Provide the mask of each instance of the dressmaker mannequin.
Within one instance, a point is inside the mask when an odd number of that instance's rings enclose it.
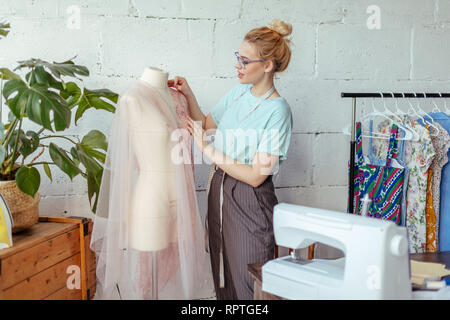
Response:
[[[168,86],[168,74],[160,69],[147,67],[139,78],[132,81],[119,97],[115,114],[110,129],[107,152],[90,246],[97,255],[96,274],[97,281],[96,298],[109,300],[117,294],[124,299],[193,299],[204,281],[203,259],[205,258],[203,230],[196,197],[193,164],[186,162],[192,158],[191,136],[184,130],[175,130],[184,128],[183,115],[188,114],[187,101],[182,93]]]
[[[170,242],[176,241],[176,230],[171,230],[171,226],[177,225],[173,221],[176,217],[176,200],[175,167],[171,158],[171,133],[167,126],[167,122],[157,109],[149,105],[143,105],[131,95],[127,95],[124,99],[129,99],[130,136],[135,152],[139,169],[139,175],[132,198],[129,226],[130,247],[142,251],[155,251],[167,248]],[[169,74],[157,68],[147,67],[139,79],[158,91],[172,113],[176,124],[176,111],[170,90],[167,84]]]

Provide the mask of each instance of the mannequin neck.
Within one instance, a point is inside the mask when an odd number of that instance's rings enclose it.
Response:
[[[152,87],[158,92],[159,92],[162,99],[166,102],[168,107],[171,111],[175,119],[177,116],[175,111],[175,107],[174,103],[172,99],[170,90],[168,86],[168,73],[160,69],[153,67],[146,67],[140,78],[140,79],[148,84]]]
[[[169,91],[167,82],[168,80],[168,73],[160,69],[152,67],[147,67],[142,74],[140,78],[140,79],[144,81],[153,87],[160,90]]]

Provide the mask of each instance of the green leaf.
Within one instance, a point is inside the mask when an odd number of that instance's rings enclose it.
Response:
[[[7,100],[7,104],[17,119],[21,117],[21,111],[24,106],[26,106],[26,112],[29,119],[49,130],[53,131],[51,124],[50,113],[53,113],[54,126],[56,131],[61,131],[70,126],[71,112],[67,105],[67,103],[63,98],[53,91],[49,91],[47,85],[35,82],[31,87],[21,80],[13,79],[6,82],[3,92],[4,96]],[[15,93],[14,98],[8,99],[8,98]]]
[[[107,152],[107,146],[108,146],[106,137],[101,131],[97,130],[91,130],[88,134],[84,136],[81,142],[82,145],[90,148],[97,149],[102,149]]]
[[[70,151],[70,154],[71,152],[73,162],[75,163],[77,167],[79,166],[80,162],[78,154],[75,148],[76,147],[72,147]]]
[[[50,156],[54,163],[64,172],[69,176],[71,180],[81,172],[81,171],[67,154],[66,151],[60,148],[53,143],[50,143],[49,150]]]
[[[85,150],[85,149],[82,145],[78,144],[76,146],[76,150],[79,158],[81,162],[84,166],[88,172],[96,173],[97,172],[101,170],[102,170],[102,166],[91,156],[89,154],[89,150]]]
[[[65,88],[60,92],[61,96],[66,100],[68,105],[71,109],[76,105],[78,104],[81,98],[81,89],[73,82],[69,82],[64,84]]]
[[[0,145],[0,167],[1,165],[5,159],[6,153],[6,149],[2,146],[4,145]]]
[[[102,166],[97,162],[91,154],[94,150],[86,147],[81,144],[76,144],[76,150],[72,150],[72,154],[76,154],[79,159],[86,169],[88,185],[88,196],[91,206],[93,196],[96,195],[92,210],[95,212],[96,210],[98,199],[101,181],[103,170]]]
[[[106,158],[106,154],[96,150],[88,148],[84,146],[83,145],[83,149],[86,154],[93,158],[95,158],[99,160],[100,162],[104,163]]]
[[[25,159],[27,157],[31,154],[36,151],[39,146],[39,139],[38,134],[32,131],[29,131],[25,134],[23,130],[17,131],[19,130],[15,130],[11,135],[11,138],[9,142],[9,145],[11,149],[14,147],[14,144],[18,134],[19,134],[18,140],[19,139],[18,147],[17,151],[21,153]]]
[[[19,139],[18,143],[18,147],[17,151],[21,153],[26,157],[30,154],[32,153],[31,148],[31,143],[28,139],[23,131],[24,130],[16,130],[11,134],[11,138],[9,141],[9,146],[12,150],[13,149],[15,144],[16,139]]]
[[[63,90],[63,86],[61,82],[56,80],[52,75],[45,71],[43,67],[41,66],[37,66],[36,68],[29,72],[26,76],[26,80],[29,81],[30,85],[32,85],[36,83],[44,84],[47,88],[48,87],[54,88],[58,90]]]
[[[44,170],[46,174],[49,178],[52,183],[52,176],[50,168],[48,164],[46,163],[43,164]]]
[[[11,110],[8,114],[8,120],[9,122],[13,122],[16,118],[13,112]]]
[[[118,94],[111,91],[107,89],[91,90],[84,88],[83,93],[78,104],[78,107],[75,116],[75,124],[77,124],[77,121],[81,118],[85,111],[91,108],[102,109],[114,113],[116,108],[111,104],[102,99],[106,99],[117,104]]]
[[[4,124],[2,123],[0,123],[0,141],[3,141],[5,137],[5,131],[6,129]]]
[[[10,30],[9,31],[10,27],[10,24],[8,23],[1,22],[0,25],[0,38],[2,37],[6,37],[8,34]]]
[[[23,192],[33,197],[39,189],[40,183],[40,175],[37,169],[33,167],[26,166],[22,166],[16,173],[15,177],[18,188]]]
[[[40,143],[40,139],[37,133],[33,131],[30,130],[26,132],[26,136],[31,137],[29,138],[31,147],[33,153],[38,148]]]
[[[103,170],[100,170],[100,171],[96,173],[88,172],[88,178],[87,176],[88,184],[88,196],[90,203],[92,207],[92,211],[95,213],[96,212],[99,195],[100,188],[101,184],[101,181]],[[92,198],[95,194],[95,200],[93,206],[92,203]]]
[[[4,96],[7,100],[6,103],[16,118],[20,119],[22,116],[22,112],[26,107],[30,93],[25,87],[17,87],[17,91],[20,92],[11,99],[7,99],[11,94],[15,91],[10,91],[11,87],[10,84],[14,84],[16,82],[19,84],[24,83],[20,80],[21,81],[14,79],[7,82],[4,87]]]
[[[41,66],[49,70],[55,77],[59,79],[63,76],[69,76],[77,78],[76,75],[89,76],[89,72],[87,68],[83,66],[79,65],[75,65],[72,60],[65,61],[60,63],[56,62],[50,63],[46,61],[39,59],[32,58],[31,60],[18,61],[19,65],[14,70],[15,70],[27,67],[28,68],[35,68]]]
[[[6,80],[15,79],[21,79],[20,76],[15,73],[7,68],[0,68],[0,79]]]

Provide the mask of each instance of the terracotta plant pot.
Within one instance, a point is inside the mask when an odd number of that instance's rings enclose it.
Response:
[[[39,208],[40,194],[36,193],[34,198],[24,193],[18,188],[15,180],[10,181],[0,181],[0,192],[5,200],[8,207],[11,213],[14,223],[12,230],[12,233],[16,233],[29,228],[38,222],[39,216]]]

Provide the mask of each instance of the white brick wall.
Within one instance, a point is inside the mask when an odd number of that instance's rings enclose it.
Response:
[[[83,82],[89,88],[108,88],[120,93],[132,79],[138,77],[146,66],[160,67],[169,72],[171,77],[178,75],[186,77],[194,91],[203,111],[207,113],[214,105],[238,80],[235,76],[233,52],[238,48],[246,31],[266,24],[274,18],[279,18],[293,24],[293,55],[288,70],[277,78],[276,85],[279,91],[290,103],[294,118],[294,131],[288,159],[283,165],[275,184],[279,200],[294,203],[344,211],[346,207],[348,145],[349,137],[341,134],[341,129],[349,123],[351,100],[339,98],[342,91],[448,91],[449,84],[450,0],[380,0],[376,1],[324,0],[173,0],[169,1],[149,0],[70,0],[20,0],[16,1],[0,0],[0,17],[12,23],[9,37],[0,41],[0,65],[14,69],[15,61],[34,57],[49,60],[62,61],[77,55],[76,62],[89,68],[91,76]],[[55,179],[52,185],[43,174],[41,212],[45,214],[66,215],[89,215],[85,181],[78,177],[72,184],[59,170],[54,170]],[[94,127],[108,133],[111,116],[105,112],[88,111],[77,127],[70,130],[70,134],[84,134]],[[196,165],[196,185],[203,216],[206,210],[205,189],[208,171],[208,165]],[[381,29],[369,30],[366,23],[369,16],[366,10],[372,3],[380,7]],[[80,29],[70,29],[67,24],[70,14],[67,10],[72,5],[78,6],[81,18]],[[400,106],[406,108],[406,102],[401,102]]]

